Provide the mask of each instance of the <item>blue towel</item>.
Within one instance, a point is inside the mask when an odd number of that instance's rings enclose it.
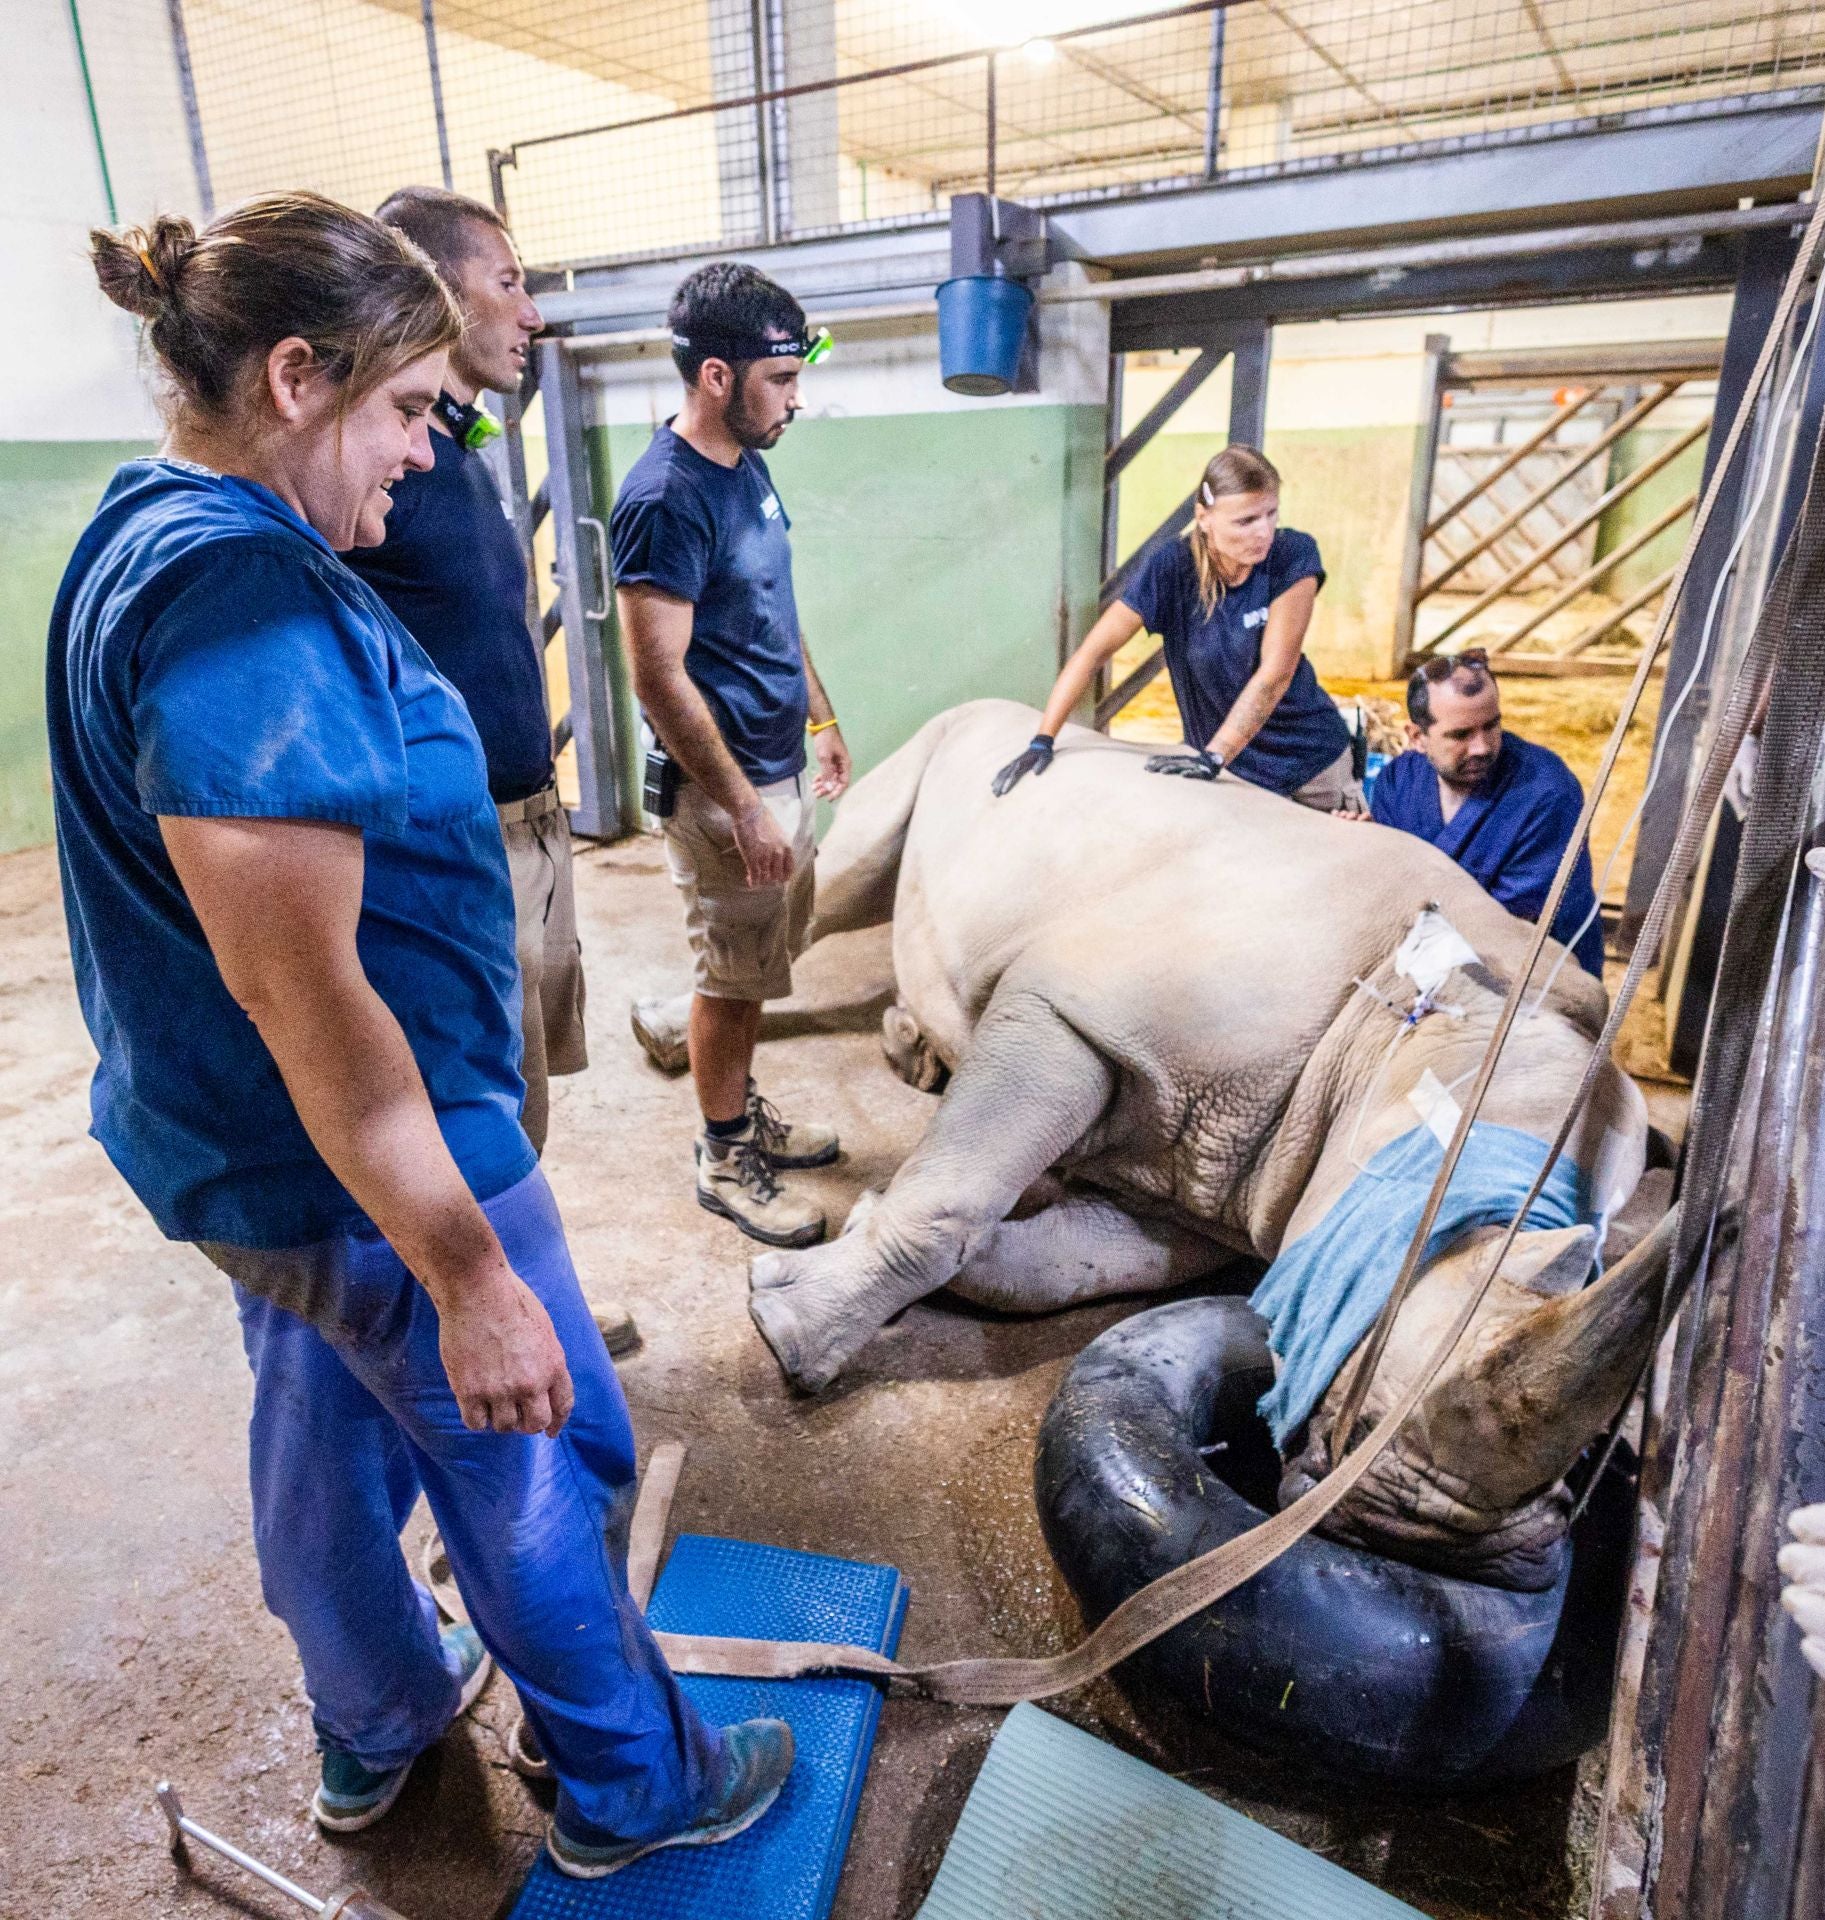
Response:
[[[1249,1302],[1268,1323],[1270,1346],[1280,1362],[1278,1378],[1258,1406],[1280,1447],[1303,1425],[1385,1304],[1443,1158],[1442,1144],[1424,1125],[1383,1146],[1319,1223],[1281,1250]],[[1424,1251],[1427,1262],[1474,1228],[1509,1223],[1547,1156],[1544,1143],[1514,1129],[1480,1123],[1473,1125]],[[1562,1228],[1591,1220],[1590,1201],[1583,1171],[1562,1155],[1522,1224],[1527,1229]]]

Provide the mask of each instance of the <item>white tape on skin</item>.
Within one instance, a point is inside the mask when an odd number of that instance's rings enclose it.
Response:
[[[1423,998],[1436,993],[1453,969],[1478,964],[1480,956],[1437,908],[1430,906],[1422,910],[1392,960],[1397,971],[1410,980]]]
[[[1461,1108],[1450,1092],[1437,1078],[1431,1069],[1427,1067],[1406,1097],[1421,1120],[1444,1147],[1448,1148],[1461,1115]]]

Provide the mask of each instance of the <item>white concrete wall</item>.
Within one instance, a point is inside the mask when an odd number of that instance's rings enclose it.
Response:
[[[67,0],[0,0],[0,43],[7,47],[7,103],[0,120],[0,176],[8,185],[0,212],[0,440],[79,440],[155,439],[158,425],[139,371],[134,325],[101,297],[86,259],[86,231],[109,221],[108,209]],[[195,200],[171,75],[170,43],[163,4],[95,5],[84,8],[84,30],[105,133],[112,129],[108,158],[121,218],[141,218],[160,205],[190,213]]]

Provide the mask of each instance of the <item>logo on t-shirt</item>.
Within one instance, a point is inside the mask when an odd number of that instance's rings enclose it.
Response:
[[[1243,614],[1241,623],[1244,629],[1252,629],[1262,625],[1267,621],[1269,608],[1263,607],[1255,610],[1248,611]]]
[[[773,493],[769,493],[764,500],[762,510],[763,518],[770,520],[780,517],[783,510],[777,495]]]

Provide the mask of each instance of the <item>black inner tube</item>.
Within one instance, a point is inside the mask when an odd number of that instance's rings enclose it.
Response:
[[[1395,1562],[1312,1534],[1234,1593],[1134,1656],[1117,1674],[1143,1714],[1166,1707],[1252,1746],[1298,1757],[1328,1772],[1369,1776],[1422,1788],[1532,1776],[1568,1762],[1600,1739],[1607,1719],[1633,1509],[1633,1463],[1619,1453],[1575,1531],[1567,1568],[1555,1586],[1533,1594],[1496,1588]],[[1092,1624],[1149,1581],[1236,1536],[1275,1510],[1281,1462],[1254,1404],[1273,1378],[1263,1322],[1238,1298],[1177,1301],[1135,1316],[1092,1342],[1069,1371],[1041,1427],[1035,1487],[1047,1545]]]

